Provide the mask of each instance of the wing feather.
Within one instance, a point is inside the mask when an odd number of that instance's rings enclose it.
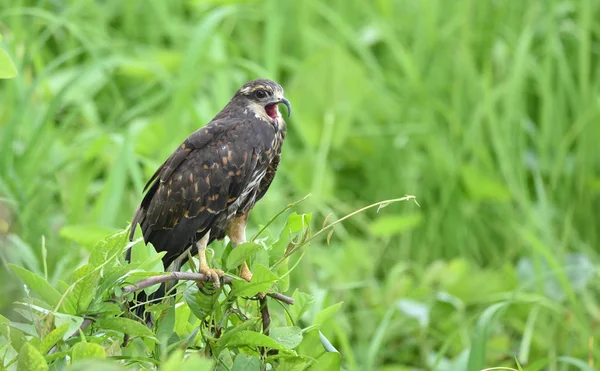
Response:
[[[166,267],[196,238],[198,232],[208,231],[216,220],[224,220],[220,215],[227,212],[228,206],[242,194],[257,165],[257,153],[263,151],[263,144],[253,132],[250,124],[213,122],[190,135],[165,162],[153,176],[151,185],[133,219],[132,238],[136,223],[141,225],[145,242],[151,242],[157,250],[168,252],[163,259]]]

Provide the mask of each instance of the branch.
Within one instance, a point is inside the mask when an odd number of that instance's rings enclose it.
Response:
[[[130,293],[142,290],[153,285],[173,280],[179,281],[180,280],[187,280],[207,282],[210,282],[210,277],[202,273],[186,272],[171,272],[166,274],[154,276],[143,280],[135,284],[127,286],[121,290],[125,293]],[[294,305],[294,299],[280,293],[267,293],[266,295],[271,297],[274,299],[290,305]],[[231,284],[234,279],[228,276],[223,276],[223,284]]]
[[[287,304],[292,305],[293,305],[295,300],[292,298],[288,296],[284,295],[280,293],[267,293],[267,296],[269,296],[272,298]]]
[[[259,293],[260,312],[261,311],[262,322],[263,334],[267,335],[268,337],[269,333],[269,329],[271,321],[270,316],[269,310],[267,304],[266,298],[263,295],[262,297]]]
[[[130,293],[142,290],[151,286],[173,280],[177,281],[182,280],[188,280],[208,282],[210,281],[210,277],[206,275],[201,273],[187,272],[175,272],[177,271],[150,277],[132,285],[124,287],[122,290],[125,293]],[[223,276],[223,284],[229,284],[233,281],[233,277]]]

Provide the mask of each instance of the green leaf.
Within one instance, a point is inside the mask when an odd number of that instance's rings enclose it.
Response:
[[[232,244],[230,241],[225,247],[222,252],[221,255],[221,260],[222,262],[226,262],[228,258],[229,255],[233,249]]]
[[[219,353],[224,349],[226,350],[229,345],[230,340],[239,333],[253,326],[257,323],[258,319],[250,319],[245,321],[238,325],[230,328],[220,337],[215,346],[215,353]]]
[[[45,359],[35,347],[27,343],[25,343],[21,348],[19,352],[17,367],[17,371],[44,371],[49,369]]]
[[[175,308],[175,315],[174,332],[182,336],[186,331],[187,325],[188,325],[191,312],[189,305],[180,305]]]
[[[144,325],[136,321],[127,318],[119,317],[114,317],[110,318],[100,318],[97,322],[98,326],[105,329],[112,330],[126,334],[144,337],[156,340],[154,337],[154,335],[150,329]]]
[[[461,177],[464,184],[470,197],[475,200],[486,200],[502,202],[510,201],[512,197],[511,193],[504,182],[493,174],[490,174],[482,171],[477,167],[470,165],[466,165],[461,168]]]
[[[183,361],[183,350],[179,349],[176,349],[169,357],[161,366],[160,370],[163,371],[181,371],[181,365]]]
[[[101,282],[97,290],[98,292],[103,294],[108,292],[112,293],[115,289],[115,286],[119,286],[128,278],[132,276],[136,276],[137,271],[134,264],[129,264],[124,266],[114,266],[106,268],[102,270],[104,278]],[[146,278],[143,277],[139,279]]]
[[[10,340],[12,347],[16,350],[20,349],[27,341],[27,340],[23,332],[17,328],[11,327],[11,321],[7,318],[1,315],[0,316],[0,332],[5,338]]]
[[[96,293],[96,290],[99,277],[99,272],[94,270],[95,268],[90,264],[86,264],[75,271],[73,277],[73,281],[77,282],[68,296],[76,303],[78,314],[84,313],[88,308]]]
[[[153,248],[150,244],[148,247],[154,251],[149,258],[142,262],[138,267],[138,269],[147,271],[152,272],[165,272],[164,266],[162,261],[162,257],[167,254],[164,252],[156,253]]]
[[[276,371],[301,371],[305,370],[306,366],[310,361],[301,357],[288,357],[281,359],[279,364]]]
[[[232,371],[261,371],[261,362],[258,358],[240,353],[235,357],[232,369]]]
[[[284,352],[293,352],[293,351],[282,345],[277,342],[269,337],[263,334],[257,332],[245,330],[237,333],[233,336],[231,338],[227,344],[228,347],[238,347],[242,346],[255,347],[263,346],[271,349],[275,349]]]
[[[45,355],[55,344],[62,340],[64,336],[69,328],[69,324],[66,323],[56,328],[52,331],[42,340],[40,348],[41,353]]]
[[[383,216],[376,219],[370,226],[370,232],[375,236],[386,237],[405,232],[413,229],[421,223],[423,219],[422,215],[418,214],[412,215],[399,215]]]
[[[294,305],[290,306],[288,309],[289,314],[291,318],[292,323],[297,323],[305,312],[311,307],[314,302],[314,296],[299,291],[297,288],[292,295],[292,297],[294,300]]]
[[[120,306],[116,304],[102,301],[103,302],[95,302],[85,311],[89,314],[94,314],[101,315],[109,317],[119,315],[122,311]]]
[[[74,242],[83,246],[90,251],[109,235],[115,234],[115,230],[95,225],[67,225],[62,227],[59,233],[61,237]]]
[[[429,325],[430,321],[430,314],[431,308],[426,304],[422,302],[416,300],[410,299],[399,299],[396,303],[397,308],[405,315],[418,321],[421,327],[425,328]]]
[[[290,233],[298,232],[309,226],[312,218],[312,213],[304,214],[299,214],[294,212],[291,213],[286,222],[286,224],[281,234],[285,233],[289,234]]]
[[[63,336],[63,340],[65,340],[72,334],[78,331],[85,318],[76,316],[68,315],[60,313],[54,313],[55,321],[55,325],[57,328],[67,324],[68,328],[66,332]]]
[[[110,261],[116,261],[116,257],[122,256],[127,248],[136,244],[140,239],[129,242],[128,237],[129,228],[109,236],[98,244],[93,250],[90,256],[89,262],[92,266],[97,267],[104,264],[106,267],[106,263]]]
[[[317,362],[312,365],[308,370],[313,371],[339,371],[341,368],[341,356],[339,353],[331,352],[326,352],[317,358]]]
[[[130,262],[133,263],[141,263],[147,261],[151,256],[156,255],[156,251],[154,247],[150,244],[137,243],[131,247]]]
[[[284,256],[286,250],[294,234],[299,232],[308,227],[312,218],[312,214],[298,214],[294,212],[289,215],[285,225],[281,231],[277,242],[271,247],[270,254],[270,262],[273,264]]]
[[[338,311],[341,307],[343,303],[344,302],[340,302],[326,308],[322,310],[316,315],[314,323],[316,325],[322,325],[336,313],[338,312]]]
[[[67,369],[70,371],[125,371],[125,368],[121,367],[118,363],[110,361],[106,359],[99,359],[87,359],[76,363],[72,365]]]
[[[498,313],[504,311],[509,304],[508,302],[500,302],[489,307],[484,311],[478,320],[474,331],[471,343],[471,348],[469,354],[468,365],[467,369],[470,371],[483,369],[485,365],[486,352],[488,337]]]
[[[214,364],[212,360],[198,356],[197,354],[193,354],[189,356],[184,360],[183,358],[184,354],[182,349],[178,349],[173,352],[166,362],[163,363],[160,368],[161,371],[213,371]]]
[[[183,294],[184,298],[190,309],[196,318],[203,320],[212,313],[215,307],[218,302],[218,295],[206,295],[201,293],[198,289],[196,285],[192,285],[185,290]]]
[[[27,286],[43,300],[52,307],[55,308],[63,296],[44,279],[38,275],[23,268],[15,265],[9,264],[10,268],[16,273]],[[60,308],[69,314],[75,314],[75,307],[67,300],[63,300]]]
[[[288,274],[289,270],[289,257],[285,259],[276,267],[276,274],[280,277],[281,277],[279,281],[279,291],[281,292],[285,292],[289,289],[290,283],[290,275]]]
[[[227,348],[226,348],[219,352],[218,359],[219,367],[215,370],[218,371],[230,371],[233,366],[233,361],[232,352]]]
[[[298,354],[312,358],[316,359],[318,357],[326,351],[323,346],[321,341],[320,334],[318,328],[312,328],[314,329],[305,332],[303,336],[303,340],[296,350]]]
[[[237,267],[243,263],[241,262],[247,261],[256,254],[256,252],[263,248],[260,244],[253,242],[246,242],[232,249],[227,258],[226,263],[226,267],[229,269]]]
[[[169,339],[172,335],[174,331],[175,323],[175,306],[171,305],[167,310],[165,315],[161,317],[158,323],[158,327],[156,331],[156,338],[162,342],[167,343]]]
[[[168,353],[175,349],[185,349],[194,344],[196,337],[200,331],[200,327],[196,327],[193,331],[189,333],[184,337],[169,344],[167,348],[167,353]],[[176,334],[175,337],[177,337]]]
[[[559,362],[562,363],[568,364],[576,367],[580,370],[585,371],[592,371],[596,370],[596,369],[586,362],[580,359],[568,356],[561,356],[557,358]]]
[[[237,280],[233,282],[233,289],[230,294],[233,296],[245,296],[250,297],[254,296],[259,292],[265,292],[269,290],[278,279],[279,278],[266,267],[261,265],[255,265],[253,275],[251,282],[246,282],[242,280]]]
[[[8,54],[4,49],[0,48],[0,79],[8,79],[17,76],[17,70]]]
[[[296,326],[291,327],[284,327],[272,328],[269,335],[272,338],[280,344],[286,347],[286,348],[293,349],[299,345],[302,341],[302,330]]]
[[[319,330],[315,328],[305,333],[302,342],[296,350],[299,354],[316,360],[308,370],[339,370],[340,368],[341,357],[339,353],[335,352],[327,352],[323,346]]]
[[[267,268],[270,264],[270,258],[269,251],[263,248],[262,248],[257,251],[252,261],[252,266],[259,265],[267,266]]]
[[[73,362],[77,362],[85,359],[94,358],[106,358],[106,353],[103,347],[98,344],[93,343],[79,342],[73,348],[72,352],[72,356]]]
[[[320,331],[319,330],[319,334],[321,342],[324,348],[329,352],[338,352],[337,350],[331,343],[324,334]]]
[[[203,358],[196,354],[192,354],[185,359],[181,368],[180,371],[212,371],[214,367],[214,362],[207,358]]]

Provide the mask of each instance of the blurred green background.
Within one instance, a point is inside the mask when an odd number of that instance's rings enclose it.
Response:
[[[413,194],[421,206],[408,202],[361,214],[337,228],[331,242],[314,243],[292,275],[292,285],[316,295],[315,310],[342,300],[343,309],[323,331],[343,355],[347,370],[465,369],[469,353],[484,352],[487,366],[515,366],[515,358],[529,369],[572,370],[600,364],[600,222],[600,2],[595,0],[535,1],[441,0],[165,1],[161,0],[49,1],[15,0],[0,4],[0,46],[8,52],[19,70],[18,78],[0,81],[0,257],[57,281],[72,274],[100,238],[128,225],[146,180],[188,134],[211,120],[244,81],[263,76],[281,82],[294,108],[281,165],[273,187],[251,214],[251,233],[289,203],[312,193],[297,209],[314,213],[315,231],[330,212],[336,219],[373,202]],[[3,270],[0,303],[4,314],[19,294],[20,282]]]

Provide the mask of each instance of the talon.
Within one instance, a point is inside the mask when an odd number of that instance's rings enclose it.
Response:
[[[196,243],[198,248],[199,258],[199,272],[205,275],[208,281],[212,282],[215,290],[221,288],[221,283],[220,279],[224,276],[224,271],[217,269],[210,268],[207,263],[206,252],[206,247],[208,243],[209,239],[209,234],[207,233]],[[204,288],[202,287],[201,283],[198,283],[198,289],[205,294]]]
[[[215,289],[217,289],[221,287],[221,280],[222,280],[225,272],[219,269],[215,269],[206,267],[201,267],[200,273],[202,273],[209,277],[209,281],[213,283]]]
[[[217,289],[209,289],[205,287],[202,283],[198,283],[197,287],[201,293],[207,296],[211,296],[215,294],[216,290]]]

